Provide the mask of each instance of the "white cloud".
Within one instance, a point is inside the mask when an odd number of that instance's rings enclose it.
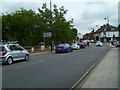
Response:
[[[117,26],[118,14],[118,0],[88,0],[90,1],[86,0],[51,0],[53,5],[54,4],[57,4],[58,7],[63,6],[64,6],[64,8],[68,10],[67,16],[66,14],[65,16],[67,20],[70,20],[72,18],[74,19],[74,23],[75,27],[79,30],[80,33],[84,33],[85,35],[85,33],[90,31],[92,27],[93,28],[97,28],[94,26],[98,25],[99,26],[106,23],[107,22],[103,19],[108,16],[109,16],[110,20],[110,24]],[[31,9],[37,11],[37,9],[41,7],[43,3],[47,3],[49,8],[49,2],[50,0],[34,0],[35,1],[31,0],[5,0],[1,2],[2,4],[2,8],[0,12],[1,13],[12,12],[17,10],[21,8],[22,7],[24,7],[26,9]]]
[[[120,0],[51,0],[53,2],[118,2]],[[4,0],[1,2],[33,2],[33,0]],[[34,0],[34,2],[49,2],[50,0]]]
[[[90,28],[97,28],[94,26],[98,25],[98,26],[102,25],[106,23],[104,19],[105,17],[109,16],[110,20],[110,24],[117,26],[117,22],[118,24],[117,19],[118,19],[117,16],[118,14],[117,9],[117,4],[111,3],[87,3],[85,9],[84,7],[84,12],[80,15],[82,15],[81,20],[83,21],[82,24],[81,26],[80,24],[81,29],[85,29],[90,30]],[[84,27],[87,26],[87,28]],[[116,6],[114,6],[115,4]]]

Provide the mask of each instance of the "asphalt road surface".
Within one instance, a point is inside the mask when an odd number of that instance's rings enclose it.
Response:
[[[84,49],[76,50],[70,53],[59,53],[61,54],[52,53],[41,55],[35,56],[31,56],[29,61],[22,61],[16,62],[11,65],[3,65],[2,70],[2,87],[5,88],[71,88],[84,73],[96,62],[107,53],[110,48],[104,45],[103,47],[95,47],[94,45],[90,45],[89,47]]]

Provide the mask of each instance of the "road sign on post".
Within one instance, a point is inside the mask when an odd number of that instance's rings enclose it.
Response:
[[[43,33],[43,37],[51,37],[52,36],[51,32],[45,32],[47,33]]]

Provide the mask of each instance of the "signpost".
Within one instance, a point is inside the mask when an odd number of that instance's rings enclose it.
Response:
[[[45,38],[48,37],[48,38],[52,36],[52,33],[50,32],[45,32],[47,33],[43,33],[44,41],[44,47],[46,47],[46,45]]]
[[[47,33],[43,33],[43,37],[51,37],[52,36],[51,32],[45,32]]]

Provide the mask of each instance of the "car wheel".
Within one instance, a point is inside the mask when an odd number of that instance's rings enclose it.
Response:
[[[13,63],[13,60],[10,56],[7,60],[7,64],[9,64],[9,65]]]
[[[57,50],[56,53],[59,53]]]
[[[70,51],[68,50],[65,52],[68,53]]]
[[[25,60],[29,60],[29,55],[25,55]]]

